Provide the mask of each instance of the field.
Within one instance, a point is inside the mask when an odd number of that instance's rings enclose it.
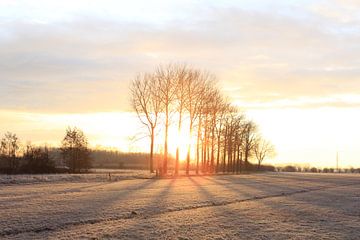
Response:
[[[70,178],[66,177],[40,178],[36,181],[26,181],[29,177],[19,176],[23,181],[16,181],[15,177],[10,181],[6,181],[6,176],[0,176],[0,239],[37,239],[41,238],[56,239],[83,238],[99,239],[282,239],[360,239],[360,175],[281,173],[266,173],[266,174],[183,177],[159,180],[145,177],[123,178],[113,178],[111,182],[105,176]]]

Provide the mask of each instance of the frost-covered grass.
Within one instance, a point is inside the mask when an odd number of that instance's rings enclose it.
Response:
[[[360,176],[356,175],[283,173],[270,173],[266,174],[187,177],[168,179],[136,179],[111,182],[100,181],[50,182],[39,182],[35,184],[12,184],[0,186],[0,238],[9,239],[71,239],[75,238],[122,239],[290,239],[358,239],[360,231]]]
[[[90,173],[82,174],[26,174],[10,175],[0,174],[0,184],[26,184],[46,182],[50,183],[67,182],[96,182],[115,181],[127,179],[142,178],[150,178],[154,176],[154,175],[145,170],[125,170],[103,169],[92,169]],[[111,177],[109,179],[109,172]]]

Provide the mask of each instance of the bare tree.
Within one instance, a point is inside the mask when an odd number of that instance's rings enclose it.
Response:
[[[154,75],[150,74],[145,74],[143,75],[139,75],[132,81],[130,89],[131,91],[131,104],[137,115],[142,124],[143,124],[147,127],[150,137],[150,153],[149,164],[150,172],[153,173],[154,171],[154,152],[155,132],[155,128],[157,127],[159,119],[159,115],[161,111],[161,101],[160,97],[158,93],[158,85],[159,83],[156,79]]]
[[[201,160],[202,170],[204,171],[205,164],[207,157],[207,142],[208,135],[207,131],[208,125],[208,119],[209,110],[210,94],[212,90],[215,83],[214,76],[206,72],[196,71],[194,74],[195,76],[192,82],[193,86],[193,90],[189,92],[191,99],[189,100],[190,126],[190,137],[192,137],[192,132],[196,119],[198,126],[197,133],[196,156],[196,174],[200,173],[199,172],[200,151],[201,149]],[[189,167],[190,159],[190,146],[188,150],[187,164],[187,168]],[[191,107],[193,112],[191,115]]]
[[[217,141],[217,148],[216,167],[216,172],[219,172],[220,168],[220,155],[222,147],[221,145],[222,141],[221,141],[223,133],[223,127],[226,114],[229,110],[230,106],[225,99],[220,105],[219,108],[219,113],[217,117],[216,129]]]
[[[166,175],[168,166],[168,135],[170,123],[170,118],[174,110],[172,105],[176,99],[176,94],[178,86],[177,87],[178,82],[176,80],[179,66],[170,64],[166,66],[161,66],[157,68],[155,75],[158,82],[157,86],[158,86],[157,90],[159,94],[160,99],[164,113],[165,123],[164,146],[164,154],[162,170],[162,174]]]
[[[61,152],[62,156],[65,161],[71,172],[77,173],[83,170],[87,171],[91,166],[90,151],[88,148],[88,141],[82,130],[75,127],[73,128],[68,127],[66,131],[66,135],[62,141]]]
[[[216,87],[212,92],[210,96],[210,123],[209,128],[211,136],[210,141],[211,141],[210,166],[209,171],[214,173],[215,169],[215,155],[216,135],[216,131],[218,123],[218,116],[223,106],[223,98],[220,92]]]
[[[245,168],[248,169],[249,165],[249,157],[250,157],[255,144],[256,134],[257,127],[256,126],[252,121],[247,121],[249,122],[245,123],[243,133],[243,146],[244,154]]]
[[[4,136],[1,141],[0,148],[1,160],[5,163],[7,172],[11,173],[15,172],[18,166],[18,161],[17,157],[18,151],[20,147],[20,143],[19,139],[16,134],[11,133],[7,132]]]
[[[191,74],[190,69],[187,68],[186,65],[179,65],[177,70],[176,79],[177,83],[176,84],[178,87],[176,93],[177,111],[179,116],[178,117],[178,134],[180,135],[182,129],[183,113],[185,109],[187,102],[188,99],[186,86],[189,81],[189,78],[191,78]],[[177,143],[176,150],[175,171],[175,175],[178,175],[179,171],[179,159],[180,147]]]
[[[184,119],[189,118],[189,132],[190,140],[187,147],[186,166],[186,175],[190,172],[191,149],[191,140],[196,134],[196,150],[195,154],[196,164],[196,174],[198,174],[201,166],[202,172],[219,172],[221,166],[223,172],[240,173],[244,161],[247,168],[249,164],[249,159],[254,153],[256,131],[256,125],[250,121],[245,121],[245,116],[241,113],[226,100],[215,83],[214,76],[206,72],[183,65],[171,64],[159,67],[151,74],[139,75],[133,82],[131,87],[132,95],[132,105],[142,123],[148,128],[151,137],[150,156],[150,169],[153,170],[153,153],[155,134],[155,129],[161,117],[161,128],[164,132],[164,144],[161,148],[163,155],[161,174],[167,174],[168,162],[168,147],[169,128],[172,122],[176,120],[178,133],[183,132]],[[180,144],[176,144],[175,175],[179,173]]]
[[[259,171],[260,169],[260,167],[265,158],[271,158],[275,156],[275,148],[273,144],[267,140],[264,139],[260,136],[258,136],[255,140],[254,148],[254,152],[256,157],[258,161],[258,165],[257,167]]]
[[[223,169],[223,172],[229,172],[231,171],[233,156],[234,137],[236,132],[235,124],[237,121],[237,115],[238,113],[237,108],[234,107],[229,105],[225,112],[223,117],[224,125],[224,130],[222,131],[223,139],[223,161],[222,165]]]
[[[236,132],[234,142],[234,160],[233,164],[234,164],[233,168],[233,172],[239,173],[242,169],[242,162],[243,148],[242,148],[244,140],[244,132],[246,124],[244,114],[240,113],[238,113],[235,120],[234,125],[235,125],[234,130]]]

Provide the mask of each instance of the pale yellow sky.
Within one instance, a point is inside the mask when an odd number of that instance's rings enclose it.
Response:
[[[359,128],[360,92],[360,6],[358,2],[349,0],[299,1],[266,1],[262,0],[234,1],[146,1],[137,0],[129,2],[113,1],[14,1],[2,0],[0,4],[0,134],[10,131],[17,133],[26,142],[59,144],[68,125],[81,127],[88,136],[93,146],[99,145],[117,147],[125,151],[139,149],[145,142],[130,143],[129,138],[141,131],[129,108],[129,81],[139,72],[150,71],[159,64],[170,62],[185,62],[193,66],[210,71],[217,75],[221,89],[237,105],[247,112],[248,117],[254,119],[259,125],[264,135],[276,145],[278,156],[272,161],[278,163],[308,163],[315,166],[334,166],[336,151],[340,152],[342,166],[360,166],[360,132]]]

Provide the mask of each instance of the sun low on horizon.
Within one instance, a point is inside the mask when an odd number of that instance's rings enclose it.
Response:
[[[213,74],[221,92],[231,103],[245,113],[247,119],[254,121],[264,137],[272,142],[276,149],[277,156],[264,162],[279,165],[293,164],[321,167],[335,167],[337,158],[342,167],[360,167],[360,52],[359,41],[360,5],[355,1],[339,1],[335,0],[319,1],[240,1],[142,1],[138,0],[125,3],[114,1],[6,1],[0,1],[0,136],[9,131],[17,134],[23,143],[45,144],[59,146],[68,126],[78,127],[84,131],[92,148],[111,148],[126,152],[149,152],[149,139],[147,130],[138,119],[130,104],[130,82],[140,73],[153,71],[160,65],[171,63],[185,64]],[[196,142],[195,135],[190,139],[186,114],[183,126],[179,132],[175,120],[169,126],[169,153],[175,157],[177,145],[180,150],[180,160],[185,162],[188,146]],[[163,150],[163,129],[159,129],[154,150],[160,154]],[[196,150],[191,147],[192,157]]]

